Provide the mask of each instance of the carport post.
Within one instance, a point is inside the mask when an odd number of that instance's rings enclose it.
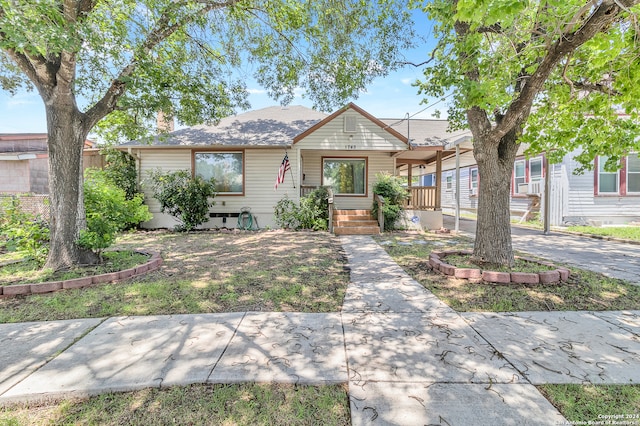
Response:
[[[455,146],[456,154],[456,197],[455,220],[455,231],[458,232],[459,230],[460,206],[460,150],[459,145],[457,142]]]

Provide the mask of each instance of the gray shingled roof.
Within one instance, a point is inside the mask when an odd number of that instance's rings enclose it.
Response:
[[[217,126],[200,125],[178,130],[150,140],[133,141],[122,144],[122,146],[183,146],[187,147],[208,146],[223,146],[238,147],[267,146],[278,147],[292,145],[292,139],[329,115],[303,106],[290,106],[286,107],[274,106],[246,112],[222,119]],[[426,146],[440,146],[454,142],[462,137],[472,135],[469,130],[448,132],[448,121],[432,119],[411,119],[409,125],[411,145],[415,147]],[[407,121],[400,119],[380,119],[402,135],[407,136]]]
[[[431,119],[409,119],[409,129],[407,127],[407,121],[402,119],[379,119],[383,122],[403,135],[408,136],[411,140],[411,145],[415,147],[428,146],[440,146],[452,143],[465,136],[471,136],[471,131],[467,129],[450,132],[448,130],[449,122],[445,120]]]
[[[275,147],[291,145],[294,137],[325,118],[327,114],[301,106],[290,106],[286,107],[274,106],[247,112],[222,119],[217,126],[200,125],[178,130],[149,141],[133,141],[122,144],[124,146],[208,146],[212,145],[241,147],[260,146],[271,146]]]

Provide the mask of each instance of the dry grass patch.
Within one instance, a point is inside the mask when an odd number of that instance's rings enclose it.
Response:
[[[0,300],[0,322],[11,322],[112,316],[119,315],[142,315],[255,311],[331,312],[340,310],[349,278],[345,265],[346,260],[339,241],[329,233],[323,232],[250,231],[176,233],[165,231],[124,234],[113,249],[118,250],[142,249],[161,252],[164,264],[158,271],[121,283],[40,295]]]

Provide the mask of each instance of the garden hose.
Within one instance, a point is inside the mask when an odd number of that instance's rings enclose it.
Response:
[[[246,207],[243,207],[238,217],[237,228],[244,230],[251,230],[253,227],[253,216],[250,212],[250,208]]]

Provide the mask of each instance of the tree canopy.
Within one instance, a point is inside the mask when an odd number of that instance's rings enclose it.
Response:
[[[511,244],[509,203],[511,175],[519,144],[526,141],[530,153],[544,152],[553,161],[559,161],[568,153],[578,150],[577,159],[586,167],[592,167],[594,156],[601,154],[609,156],[608,167],[615,167],[623,156],[640,149],[638,115],[640,63],[639,59],[638,0],[434,0],[417,3],[434,23],[434,34],[438,41],[425,70],[425,81],[419,84],[420,93],[439,97],[451,93],[449,116],[455,127],[469,126],[473,135],[474,156],[478,164],[480,180],[478,206],[478,223],[473,257],[476,262],[511,265],[514,260]]]
[[[435,23],[434,34],[438,39],[438,45],[432,55],[431,65],[425,69],[425,80],[420,86],[421,93],[437,97],[453,90],[453,102],[449,105],[449,117],[457,127],[468,126],[467,114],[471,109],[486,117],[485,125],[500,135],[520,120],[527,125],[519,140],[530,145],[529,153],[546,152],[552,161],[560,161],[564,155],[580,149],[577,159],[589,168],[597,154],[606,154],[615,162],[631,151],[640,149],[638,119],[640,96],[640,48],[638,16],[640,9],[636,0],[560,0],[528,1],[496,0],[436,0],[425,3],[424,10]],[[531,107],[530,116],[526,109],[527,104]]]
[[[320,0],[316,1],[262,0],[108,0],[32,1],[0,0],[0,64],[0,83],[5,90],[35,86],[46,101],[53,86],[67,82],[91,126],[108,116],[99,126],[116,132],[110,135],[132,139],[148,133],[158,110],[189,125],[215,121],[249,105],[247,101],[246,73],[251,73],[273,98],[285,104],[291,101],[295,89],[303,89],[319,109],[326,110],[353,98],[375,77],[386,74],[413,39],[405,1]]]

